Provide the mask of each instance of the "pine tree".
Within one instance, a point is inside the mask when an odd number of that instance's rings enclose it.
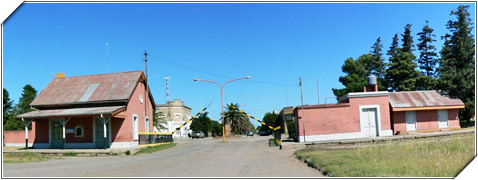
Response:
[[[449,20],[446,26],[448,30],[450,30],[451,34],[447,34],[443,37],[445,40],[444,46],[440,52],[441,56],[438,71],[440,75],[438,82],[439,87],[446,92],[452,97],[459,97],[465,104],[465,109],[460,109],[460,119],[466,120],[467,124],[470,124],[470,118],[474,115],[475,83],[474,84],[475,73],[474,69],[475,63],[475,50],[474,37],[472,33],[473,27],[472,20],[469,18],[470,14],[468,11],[469,6],[460,5],[456,11],[451,11],[451,15],[458,17],[456,21]]]
[[[403,51],[401,52],[407,52],[412,54],[413,48],[414,46],[413,41],[413,37],[411,35],[411,24],[407,24],[405,27],[404,35],[403,33],[402,36],[402,42],[403,42],[401,50]]]
[[[398,34],[395,34],[392,40],[391,47],[390,45],[388,52],[387,50],[387,55],[391,56],[391,58],[397,55],[398,53],[399,48],[398,45]]]
[[[414,69],[418,66],[414,61],[415,57],[412,53],[413,41],[411,34],[411,24],[406,24],[404,34],[402,34],[402,48],[398,48],[398,38],[396,34],[392,40],[392,44],[388,53],[390,55],[389,62],[389,67],[386,71],[386,77],[388,85],[391,91],[407,91],[416,89],[416,83],[419,72]]]
[[[3,89],[3,126],[5,126],[6,121],[11,117],[10,114],[10,112],[12,108],[12,100],[10,100],[8,91],[4,88]]]
[[[22,121],[18,120],[15,119],[15,116],[32,111],[33,110],[30,106],[30,104],[34,99],[36,96],[37,91],[30,85],[28,84],[23,87],[23,91],[19,100],[18,104],[16,104],[11,113],[11,118],[7,119],[7,120],[4,127],[5,130],[20,130],[24,129],[24,125]]]
[[[417,79],[416,90],[430,90],[435,89],[437,83],[437,79],[435,77],[436,72],[435,67],[438,61],[437,57],[437,53],[435,52],[436,48],[431,43],[436,41],[434,38],[433,29],[429,27],[428,21],[426,21],[426,25],[423,28],[421,32],[417,33],[420,42],[417,45],[418,49],[420,52],[420,56],[418,62],[419,67],[422,71]]]
[[[374,57],[371,62],[368,70],[378,78],[383,78],[385,74],[385,65],[384,60],[382,56],[383,55],[382,50],[383,46],[381,43],[381,39],[379,36],[376,41],[372,46],[371,49],[372,47],[371,53],[373,56]]]
[[[436,48],[431,43],[435,42],[436,40],[434,39],[435,35],[433,33],[433,29],[429,27],[429,21],[426,21],[426,25],[423,27],[422,32],[416,33],[418,34],[420,43],[417,44],[418,49],[420,52],[420,57],[418,60],[419,67],[420,69],[425,71],[426,76],[433,76],[435,73],[435,67],[438,61],[437,57],[437,53],[435,52]]]

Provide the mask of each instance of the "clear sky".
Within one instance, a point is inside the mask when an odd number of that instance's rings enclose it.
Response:
[[[402,33],[406,24],[410,23],[415,44],[419,41],[416,33],[420,32],[427,19],[438,39],[434,44],[440,51],[443,44],[439,37],[450,31],[445,28],[446,21],[456,18],[449,13],[458,7],[459,3],[318,3],[263,3],[190,4],[184,3],[122,4],[79,4],[29,3],[23,5],[3,23],[3,87],[9,91],[11,99],[17,103],[24,85],[29,83],[40,92],[51,81],[53,73],[65,72],[67,76],[74,76],[138,70],[144,70],[144,50],[151,54],[148,63],[150,86],[157,104],[165,102],[165,75],[170,76],[170,99],[181,99],[196,113],[211,102],[210,117],[216,120],[220,120],[220,93],[217,85],[203,82],[194,82],[192,78],[197,78],[223,82],[248,75],[252,78],[226,84],[224,91],[225,103],[239,103],[243,110],[261,119],[265,113],[281,109],[286,106],[300,105],[299,76],[303,79],[304,104],[318,104],[316,81],[320,77],[320,102],[335,102],[331,89],[343,87],[338,81],[344,60],[350,57],[357,58],[370,50],[377,37],[381,37],[385,54],[395,33]],[[475,4],[470,4],[471,19],[475,22]],[[109,64],[106,55],[106,41],[109,45]]]

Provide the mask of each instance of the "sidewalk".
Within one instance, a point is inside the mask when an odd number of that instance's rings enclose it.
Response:
[[[461,130],[451,131],[435,132],[423,133],[419,133],[404,135],[396,135],[383,137],[363,138],[355,139],[333,140],[326,141],[304,142],[282,142],[283,148],[292,148],[290,147],[299,148],[307,148],[313,144],[316,145],[337,144],[348,145],[359,144],[370,143],[370,144],[378,142],[391,141],[403,140],[410,139],[416,139],[434,137],[444,136],[448,136],[458,134],[462,134],[475,133],[474,129],[469,130]]]
[[[126,151],[130,151],[130,154],[133,154],[138,150],[134,148],[124,149],[15,149],[3,148],[3,153],[27,152],[43,154],[54,155],[62,155],[65,153],[73,153],[78,156],[90,156],[109,155],[126,155]]]

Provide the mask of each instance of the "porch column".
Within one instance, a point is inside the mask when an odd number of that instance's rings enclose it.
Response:
[[[63,134],[62,132],[63,145],[63,149],[65,149],[66,143],[66,130],[65,126],[66,128],[66,123],[71,119],[69,118],[65,118],[61,120],[60,121],[62,125]]]
[[[28,149],[28,127],[31,123],[33,121],[29,120],[24,120],[24,118],[22,118],[23,123],[24,121],[25,131],[25,144],[26,142],[25,147],[25,149]]]
[[[111,117],[108,117],[104,118],[102,113],[101,115],[100,113],[100,118],[103,123],[103,125],[104,129],[103,127],[104,133],[103,131],[104,137],[104,149],[108,148],[107,147],[107,129],[106,124],[110,121]]]

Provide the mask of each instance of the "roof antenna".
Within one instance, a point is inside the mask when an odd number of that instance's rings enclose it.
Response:
[[[106,60],[107,66],[107,73],[109,73],[109,53],[108,46],[108,42],[106,42],[106,54],[107,58],[106,56],[107,60],[106,58],[107,62]]]

